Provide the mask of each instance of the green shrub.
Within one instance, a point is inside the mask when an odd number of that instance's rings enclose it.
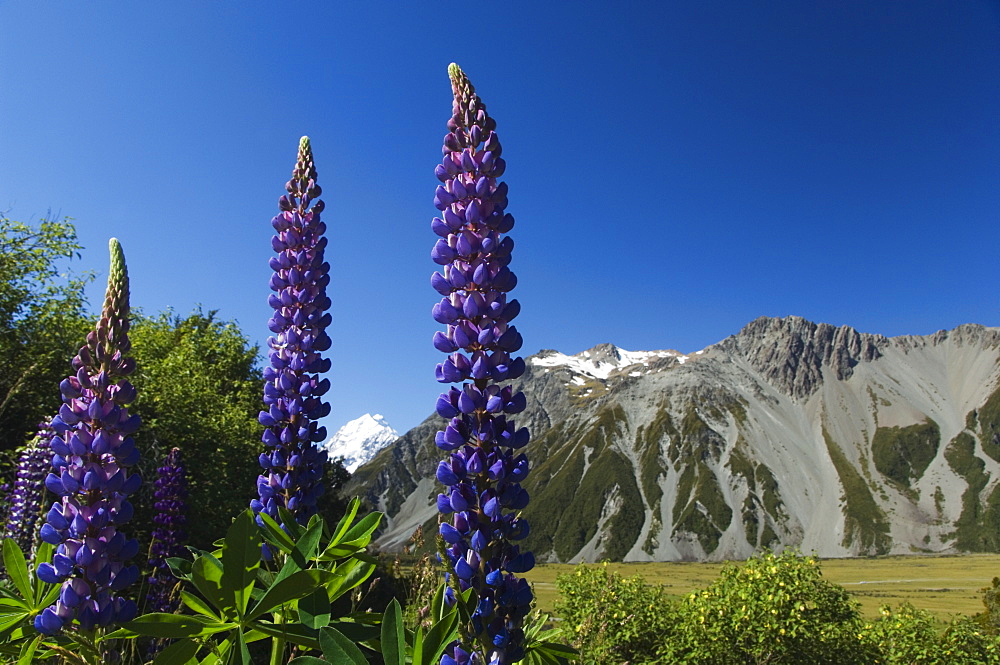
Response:
[[[885,605],[880,608],[881,616],[872,624],[865,626],[865,638],[878,652],[879,658],[876,662],[886,665],[930,665],[937,663],[938,639],[933,616],[925,610],[919,609],[908,603],[904,603],[894,610]]]
[[[721,572],[719,579],[706,589],[688,594],[678,606],[672,635],[662,644],[659,663],[697,663],[701,665],[810,665],[852,664],[871,662],[869,649],[862,639],[859,608],[843,588],[823,579],[816,559],[788,551],[779,555],[766,551],[750,559],[741,566],[729,565]]]
[[[561,598],[556,604],[556,612],[563,622],[563,627],[580,653],[581,662],[602,665],[625,663],[632,665],[661,662],[656,655],[664,640],[669,637],[671,626],[675,621],[671,600],[662,587],[647,584],[640,575],[624,577],[610,570],[605,562],[600,565],[579,565],[570,573],[559,575],[556,582]]]

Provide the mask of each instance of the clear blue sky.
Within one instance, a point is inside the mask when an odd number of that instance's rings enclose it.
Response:
[[[547,347],[572,354],[605,341],[630,349],[697,350],[736,332],[757,315],[793,315],[886,335],[930,333],[966,322],[1000,325],[1000,2],[984,0],[934,1],[829,0],[822,2],[513,2],[471,5],[449,3],[103,2],[0,0],[0,209],[25,222],[55,211],[75,218],[86,252],[76,267],[106,273],[106,238],[121,238],[129,261],[134,304],[146,311],[216,309],[262,343],[266,336],[271,220],[294,160],[299,135],[311,135],[327,206],[332,270],[331,430],[367,411],[383,413],[401,431],[431,413],[437,392],[430,286],[434,176],[451,101],[446,66],[454,60],[464,67],[498,123],[507,169],[522,314],[517,322],[528,354]]]

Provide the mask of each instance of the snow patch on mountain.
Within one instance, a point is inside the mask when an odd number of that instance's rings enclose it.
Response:
[[[386,421],[381,414],[366,414],[356,419],[350,421],[340,428],[323,446],[332,460],[342,456],[346,470],[352,474],[359,466],[369,461],[383,448],[397,439],[399,435]]]
[[[533,366],[547,368],[563,368],[568,369],[576,374],[598,379],[605,380],[614,372],[637,365],[647,367],[653,362],[662,358],[675,358],[682,364],[689,357],[673,350],[639,351],[628,351],[609,344],[603,344],[572,356],[553,351],[543,351],[528,360]],[[577,385],[583,385],[584,380],[576,380]]]

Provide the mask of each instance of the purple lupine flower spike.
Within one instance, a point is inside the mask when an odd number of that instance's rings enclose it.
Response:
[[[183,556],[184,551],[187,489],[185,469],[181,462],[181,452],[179,448],[173,448],[159,468],[154,493],[154,506],[156,513],[153,519],[155,526],[152,535],[149,560],[150,566],[149,589],[146,601],[148,612],[173,613],[179,605],[179,598],[174,592],[177,581],[172,575],[166,562],[167,558]]]
[[[450,455],[438,465],[437,477],[448,489],[438,496],[438,510],[452,518],[440,524],[451,574],[460,590],[474,588],[480,602],[462,636],[442,657],[442,665],[473,663],[504,665],[524,658],[523,620],[533,597],[527,581],[516,576],[533,568],[534,557],[514,543],[528,535],[528,523],[519,513],[528,503],[528,494],[520,485],[528,473],[528,459],[520,451],[530,439],[526,428],[517,428],[511,416],[525,409],[525,396],[503,383],[519,378],[526,368],[522,358],[510,355],[521,349],[521,336],[510,323],[520,310],[517,300],[507,299],[517,280],[508,267],[514,242],[506,234],[514,225],[513,217],[507,212],[507,185],[496,181],[505,168],[494,122],[462,70],[454,63],[448,68],[454,95],[453,115],[444,139],[443,160],[434,171],[441,183],[433,201],[442,214],[431,222],[432,230],[440,237],[430,255],[444,269],[432,275],[431,284],[444,298],[432,308],[433,318],[447,328],[434,334],[433,346],[449,355],[435,370],[441,383],[463,383],[438,397],[436,411],[450,422],[436,436],[436,444]]]
[[[38,434],[21,453],[18,464],[17,475],[11,499],[11,507],[6,530],[7,536],[13,538],[23,552],[29,552],[33,550],[37,540],[37,531],[41,515],[42,500],[45,489],[44,480],[49,471],[52,453],[49,448],[49,443],[54,434],[49,422],[39,423]]]
[[[332,343],[326,331],[332,317],[326,312],[331,303],[326,294],[329,266],[324,260],[326,224],[319,218],[325,204],[317,198],[321,194],[308,137],[301,138],[296,166],[286,187],[288,194],[279,199],[280,213],[271,220],[276,233],[271,243],[277,255],[269,260],[272,269],[270,305],[275,311],[267,326],[275,334],[268,339],[270,365],[264,369],[264,403],[267,410],[261,411],[259,421],[265,428],[262,439],[268,449],[258,457],[264,473],[259,476],[257,485],[259,497],[250,502],[254,513],[263,512],[280,522],[278,507],[286,508],[303,524],[316,512],[317,499],[323,494],[322,476],[327,454],[318,450],[314,444],[326,439],[326,429],[316,422],[330,413],[330,405],[321,399],[330,387],[328,379],[320,380],[319,375],[329,370],[331,361],[320,356]]]
[[[137,464],[140,455],[131,436],[139,426],[139,417],[128,413],[126,405],[136,398],[135,388],[124,378],[135,370],[134,360],[126,355],[131,349],[129,338],[129,285],[124,255],[117,239],[110,239],[111,265],[106,296],[99,323],[71,363],[76,373],[59,384],[64,403],[50,424],[56,435],[50,441],[53,471],[45,480],[45,486],[59,498],[50,509],[38,536],[56,547],[52,561],[39,564],[36,575],[45,582],[63,584],[58,601],[35,617],[36,630],[51,635],[71,626],[86,631],[132,620],[136,613],[136,604],[118,593],[138,580],[139,568],[126,562],[138,552],[138,541],[127,538],[119,528],[130,520],[134,510],[127,498],[139,488],[142,479],[129,469]]]

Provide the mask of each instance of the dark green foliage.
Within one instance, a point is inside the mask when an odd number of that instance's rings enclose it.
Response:
[[[904,427],[877,428],[872,440],[872,452],[876,469],[885,476],[902,486],[909,487],[911,482],[920,478],[937,453],[940,446],[940,429],[936,422],[928,418],[925,422]]]
[[[658,483],[660,475],[666,473],[667,469],[662,459],[661,450],[667,448],[668,443],[678,441],[679,434],[670,417],[666,403],[662,403],[652,421],[645,427],[640,426],[636,437],[640,453],[642,489],[648,504],[656,514],[664,492]]]
[[[706,423],[693,406],[686,412],[682,421],[678,445],[671,448],[671,457],[674,462],[684,466],[678,484],[677,499],[673,509],[674,533],[685,532],[695,535],[706,553],[711,553],[717,548],[722,534],[732,521],[732,510],[726,502],[717,478],[709,464],[709,460],[718,460],[725,444],[724,439]],[[723,417],[720,411],[716,416]]]
[[[596,533],[601,516],[614,496],[617,507],[608,517],[608,536],[604,542],[603,555],[609,558],[622,558],[634,544],[643,524],[644,506],[631,463],[611,446],[612,442],[623,435],[627,424],[624,412],[619,406],[600,410],[595,420],[573,428],[565,424],[551,428],[539,441],[536,450],[548,448],[549,453],[523,484],[533,498],[524,512],[533,529],[524,546],[540,553],[553,550],[563,560],[571,559]]]
[[[975,438],[967,432],[962,432],[950,442],[945,451],[945,457],[950,467],[967,482],[967,487],[962,496],[962,511],[955,525],[956,548],[968,551],[996,551],[1000,543],[1000,534],[995,528],[990,530],[986,527],[988,506],[995,503],[995,491],[991,494],[985,508],[979,497],[989,481],[989,477],[985,472],[985,462],[975,455]],[[995,520],[996,514],[995,508],[989,513]]]
[[[39,422],[55,415],[61,403],[58,385],[71,371],[70,360],[85,340],[86,334],[93,326],[85,308],[84,286],[92,279],[91,275],[64,274],[66,261],[79,256],[80,247],[73,224],[67,218],[60,221],[41,220],[37,225],[31,226],[0,216],[0,366],[4,367],[0,375],[0,453],[11,453],[35,433]]]
[[[537,456],[542,461],[536,466],[523,484],[532,499],[524,512],[532,529],[525,542],[525,547],[537,553],[548,552],[554,549],[554,536],[559,516],[563,511],[566,503],[578,489],[585,463],[583,450],[567,443],[558,446],[558,442],[572,441],[563,437],[568,433],[563,423],[549,430],[533,444],[537,450],[549,450],[545,457]]]
[[[743,563],[727,565],[713,584],[677,600],[668,596],[663,587],[647,586],[641,576],[624,578],[605,565],[582,565],[556,579],[561,598],[555,605],[585,664],[615,664],[687,663],[709,665],[1000,665],[1000,637],[988,614],[997,612],[1000,578],[994,580],[992,588],[984,589],[987,614],[971,618],[958,616],[945,628],[927,612],[905,603],[896,609],[883,607],[877,620],[863,620],[858,605],[845,589],[824,579],[817,559],[789,551],[779,554],[764,552]]]
[[[134,438],[143,455],[141,464],[143,477],[152,479],[166,452],[176,445],[191,462],[187,467],[189,499],[188,529],[190,544],[205,549],[227,528],[231,515],[239,514],[256,494],[255,488],[260,469],[257,459],[264,448],[257,416],[262,407],[262,379],[257,363],[257,350],[235,323],[217,319],[214,312],[205,313],[199,310],[183,318],[166,312],[155,317],[138,316],[130,332],[138,368],[132,378],[139,394],[132,410],[142,418],[142,425]],[[339,462],[327,465],[325,477],[328,489],[319,502],[320,513],[327,522],[335,522],[343,514],[344,502],[336,491],[349,477]],[[145,537],[152,519],[152,484],[146,482],[136,502],[138,536]]]
[[[579,649],[581,661],[586,664],[625,663],[658,663],[657,650],[668,637],[673,623],[670,598],[662,587],[647,585],[640,575],[624,577],[608,569],[607,564],[593,566],[579,565],[573,572],[559,575],[556,582],[560,595],[555,609],[574,646]]]
[[[742,476],[747,484],[749,493],[743,503],[741,510],[742,521],[747,542],[756,547],[766,547],[779,540],[767,518],[777,521],[785,518],[783,506],[778,494],[778,484],[773,474],[765,464],[752,462],[746,451],[746,445],[741,436],[734,447],[727,463],[734,476]]]
[[[730,565],[723,569],[718,580],[705,590],[693,592],[683,599],[675,611],[676,620],[670,637],[660,648],[661,663],[689,662],[710,665],[828,665],[870,662],[869,654],[857,635],[860,619],[858,606],[843,588],[824,580],[816,559],[787,551],[779,555],[766,552],[750,559],[740,566]]]
[[[824,428],[823,434],[827,449],[844,489],[845,534],[843,543],[845,546],[855,543],[859,544],[861,553],[870,555],[887,553],[891,546],[888,523],[884,513],[875,501],[870,489],[864,479],[850,463],[840,448]]]
[[[984,452],[996,461],[1000,461],[1000,387],[990,395],[990,396],[978,411],[972,412],[974,418],[978,420],[980,438]]]

